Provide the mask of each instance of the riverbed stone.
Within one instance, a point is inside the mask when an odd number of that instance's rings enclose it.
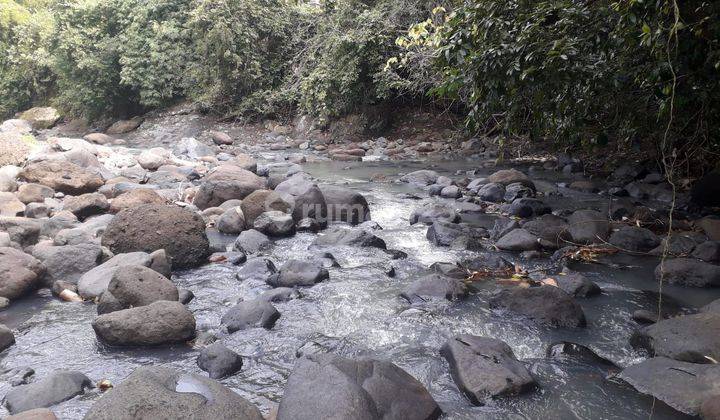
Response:
[[[93,299],[100,296],[105,292],[112,277],[118,269],[125,266],[138,265],[146,267],[150,267],[167,277],[169,274],[168,264],[164,253],[156,253],[150,254],[143,252],[128,253],[115,255],[107,261],[82,275],[78,281],[78,290],[80,295],[86,299]]]
[[[246,227],[245,217],[240,206],[236,207],[233,207],[225,211],[220,217],[217,222],[217,228],[219,232],[227,234],[240,234]]]
[[[329,278],[329,271],[319,262],[304,260],[289,260],[283,264],[278,273],[268,279],[267,283],[274,287],[285,287],[312,286]]]
[[[481,238],[485,238],[489,236],[488,232],[483,228],[477,228],[464,224],[451,223],[439,220],[432,223],[426,233],[426,238],[435,245],[440,246],[451,246],[456,241],[460,239],[466,240],[470,248],[480,248],[479,242]]]
[[[123,193],[114,198],[110,203],[109,212],[115,214],[125,209],[137,207],[144,204],[166,204],[167,200],[158,194],[155,190],[148,188],[137,188]]]
[[[438,274],[432,274],[423,277],[406,286],[400,295],[404,299],[411,303],[421,303],[433,298],[439,298],[454,301],[468,296],[468,287],[462,279],[454,278]]]
[[[531,198],[535,196],[535,190],[522,183],[513,183],[506,186],[504,195],[503,199],[507,202],[512,202],[518,199],[523,198]]]
[[[203,349],[197,359],[197,363],[201,370],[208,372],[211,379],[221,379],[232,375],[240,370],[243,364],[242,357],[219,342],[216,342]]]
[[[500,183],[495,182],[491,182],[481,186],[477,190],[477,195],[481,200],[489,202],[498,203],[503,201],[505,196],[506,190],[504,185]]]
[[[99,193],[89,193],[78,196],[66,197],[63,201],[63,210],[69,211],[75,215],[78,219],[82,221],[91,216],[104,213],[109,209],[110,205],[106,197]]]
[[[325,199],[327,205],[328,219],[329,222],[338,221],[344,222],[355,225],[371,220],[370,208],[366,199],[362,194],[345,187],[330,185],[320,185],[320,189]]]
[[[718,394],[717,385],[720,381],[720,366],[684,362],[662,357],[655,357],[625,368],[618,376],[642,393],[651,395],[679,411],[693,416],[699,414],[703,403],[709,399],[716,399]]]
[[[193,202],[198,208],[203,209],[218,206],[224,202],[231,199],[244,199],[254,191],[265,189],[266,185],[265,179],[259,177],[254,173],[234,165],[225,164],[215,168],[206,175],[198,190]]]
[[[579,273],[565,272],[553,277],[556,282],[558,287],[563,290],[571,296],[585,298],[599,295],[602,291],[600,287],[595,283],[586,278],[585,276]]]
[[[102,262],[103,256],[103,252],[101,246],[97,244],[81,244],[77,245],[55,246],[36,246],[33,250],[32,255],[44,264],[46,271],[44,278],[44,284],[47,286],[51,285],[56,281],[61,280],[76,284],[83,275],[94,268]]]
[[[505,186],[516,183],[520,183],[526,186],[535,190],[535,186],[533,182],[529,179],[527,175],[520,171],[515,169],[507,169],[503,170],[499,170],[487,177],[486,181],[489,183],[497,183],[501,184]]]
[[[102,244],[115,253],[124,253],[140,251],[149,252],[164,249],[173,268],[185,268],[197,266],[203,264],[210,253],[209,243],[205,231],[205,224],[198,215],[187,210],[171,205],[147,204],[123,210],[115,216],[107,227],[102,237]]]
[[[407,174],[401,177],[400,181],[421,186],[426,186],[431,185],[436,183],[439,176],[437,172],[430,170],[419,170]]]
[[[15,342],[15,338],[14,334],[11,329],[4,325],[0,323],[0,352],[1,352],[12,346]]]
[[[39,260],[21,251],[7,247],[5,248],[0,248],[0,296],[12,300],[22,297],[32,292],[41,286],[41,282],[45,272],[45,268]]]
[[[318,185],[308,180],[301,174],[297,174],[278,184],[275,188],[275,192],[281,194],[283,198],[291,205],[291,212],[293,219],[297,222],[306,218],[310,218],[315,220],[322,225],[326,225],[328,220],[328,204],[324,195]]]
[[[261,253],[270,249],[272,245],[272,243],[266,235],[254,229],[242,231],[235,241],[233,246],[235,251],[240,251],[248,255]]]
[[[557,287],[548,286],[506,289],[490,299],[489,305],[491,309],[505,310],[528,318],[543,326],[556,327],[586,327],[586,318],[581,307],[568,293]]]
[[[634,346],[648,350],[651,355],[671,358],[677,360],[694,363],[712,363],[712,360],[720,360],[720,313],[710,312],[704,312],[698,314],[681,316],[663,320],[637,331],[631,338],[631,342]]]
[[[30,410],[24,411],[20,413],[6,417],[5,420],[58,420],[54,413],[50,410],[46,408],[37,408]]]
[[[195,337],[195,319],[192,313],[179,302],[157,301],[148,305],[113,312],[99,316],[92,322],[92,326],[100,340],[112,346],[149,346],[188,341]]]
[[[104,183],[101,177],[90,170],[79,166],[71,162],[58,160],[48,160],[29,164],[18,175],[19,179],[26,182],[41,184],[51,188],[55,191],[67,194],[78,195],[97,191]]]
[[[21,217],[12,217],[0,216],[0,231],[3,231],[9,234],[11,241],[24,247],[27,246],[33,245],[38,242],[39,236],[44,223],[36,219],[33,219]]]
[[[609,239],[609,243],[623,250],[634,252],[648,252],[660,245],[661,241],[659,237],[649,230],[638,226],[624,226],[612,233]]]
[[[569,232],[572,237],[574,242],[580,244],[584,245],[588,244],[601,243],[608,240],[610,229],[608,218],[599,212],[594,210],[577,210],[568,218]]]
[[[688,258],[675,258],[664,261],[664,264],[659,264],[654,271],[656,281],[662,279],[667,283],[694,287],[715,287],[720,286],[720,266],[715,265],[699,260]]]
[[[422,223],[427,225],[431,225],[436,221],[442,221],[452,223],[456,223],[460,221],[460,215],[451,207],[441,203],[428,203],[419,208],[417,208],[410,214],[410,224]]]
[[[33,129],[38,130],[48,129],[54,126],[59,121],[61,117],[58,111],[52,107],[33,107],[21,113],[19,117],[22,120],[28,121],[32,125]]]
[[[0,192],[0,216],[11,216],[9,217],[21,216],[23,215],[26,207],[21,201],[17,199],[16,195],[14,193],[6,192]]]
[[[714,216],[708,216],[695,221],[695,225],[701,229],[707,236],[711,240],[720,241],[720,217]]]
[[[285,302],[302,297],[297,288],[281,287],[277,287],[270,290],[265,291],[258,296],[258,299],[273,303],[274,302]]]
[[[572,241],[566,220],[561,217],[551,214],[545,214],[533,220],[526,222],[521,227],[539,238],[540,245],[544,248],[549,249],[557,249]]]
[[[269,258],[263,258],[257,257],[248,259],[246,263],[240,268],[236,274],[236,278],[241,281],[251,280],[268,282],[273,275],[277,273],[277,269],[274,263]]]
[[[280,318],[280,314],[273,305],[266,301],[260,300],[242,301],[230,309],[221,317],[221,324],[227,327],[229,333],[233,333],[237,331],[252,328],[259,328],[272,329],[276,322]]]
[[[386,249],[386,245],[384,241],[368,230],[360,228],[346,228],[339,226],[335,226],[328,229],[318,236],[313,243],[315,246],[322,247],[341,246],[372,247]]]
[[[692,253],[692,257],[699,259],[703,261],[716,264],[720,262],[720,241],[706,241],[701,244],[697,245]]]
[[[550,213],[552,209],[546,203],[541,200],[533,198],[518,198],[508,205],[503,207],[509,215],[519,217],[524,219],[528,219]]]
[[[283,199],[281,195],[273,191],[262,189],[253,192],[244,199],[243,198],[241,206],[247,225],[252,226],[256,218],[266,211],[279,211],[287,213],[291,211],[291,207],[289,203]]]
[[[449,363],[452,376],[459,389],[466,395],[474,405],[484,405],[489,400],[496,397],[517,395],[532,389],[535,385],[535,381],[523,363],[516,358],[511,348],[503,341],[492,338],[462,334],[452,338],[445,343],[441,349],[441,353]]]
[[[138,368],[124,381],[105,394],[93,405],[85,416],[85,420],[126,420],[149,419],[203,420],[231,419],[263,420],[263,416],[256,407],[233,391],[214,380],[192,373],[186,373],[165,367],[154,366]]]
[[[295,233],[295,222],[291,215],[278,211],[268,211],[259,215],[255,220],[253,224],[254,229],[271,237],[279,237],[290,236]]]
[[[151,269],[141,265],[128,265],[120,267],[114,272],[106,290],[103,294],[103,299],[107,293],[113,297],[117,302],[120,309],[125,309],[133,307],[145,306],[157,301],[179,301],[179,293],[177,287],[167,278],[161,274]]]
[[[502,237],[496,242],[496,246],[498,249],[512,251],[527,251],[540,249],[539,238],[524,229],[514,229]]]
[[[331,418],[344,419],[376,419],[397,420],[402,419],[435,420],[442,414],[438,405],[422,384],[406,372],[389,362],[363,358],[354,360],[331,354],[315,354],[299,359],[288,380],[277,414],[277,420],[311,420]]]
[[[76,371],[56,371],[35,382],[25,385],[14,387],[6,394],[4,403],[10,413],[14,414],[37,408],[46,408],[68,400],[83,393],[86,389],[94,387],[93,383],[88,377],[81,373]]]

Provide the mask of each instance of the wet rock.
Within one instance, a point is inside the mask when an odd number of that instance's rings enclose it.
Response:
[[[661,184],[653,184],[641,182],[631,182],[625,186],[625,189],[631,197],[640,200],[653,200],[665,202],[671,202],[673,196],[671,187],[667,183]]]
[[[513,183],[508,185],[507,185],[503,199],[507,202],[512,202],[518,199],[523,198],[530,198],[535,196],[535,190],[521,183]]]
[[[225,211],[220,217],[217,222],[217,228],[221,233],[232,234],[240,234],[246,227],[244,214],[243,213],[241,207],[234,207]]]
[[[140,117],[136,117],[129,120],[121,120],[117,121],[110,126],[106,131],[107,134],[112,135],[122,134],[127,133],[133,131],[139,127],[144,121],[144,119]]]
[[[449,198],[453,199],[462,197],[462,194],[458,186],[453,185],[449,185],[451,186],[444,186],[440,192],[440,196],[444,198]]]
[[[166,277],[151,269],[140,265],[129,265],[120,267],[115,271],[107,287],[107,291],[103,293],[103,299],[107,293],[112,296],[117,302],[120,309],[125,309],[133,307],[145,306],[157,301],[179,301],[179,293],[177,287]]]
[[[187,341],[192,339],[195,335],[195,317],[180,302],[158,301],[145,306],[117,311],[99,316],[91,324],[99,339],[112,346],[148,346]]]
[[[609,242],[622,250],[634,252],[648,252],[660,245],[660,239],[654,233],[647,229],[635,226],[623,226],[617,231],[613,232],[610,237]]]
[[[693,259],[685,258],[677,258],[667,260],[662,264],[658,265],[655,270],[655,280],[663,279],[666,283],[695,287],[713,287],[720,286],[720,266]],[[664,270],[664,277],[662,272]]]
[[[7,232],[12,242],[19,244],[23,247],[33,245],[38,242],[38,238],[43,225],[43,223],[35,219],[24,218],[20,217],[6,217],[0,216],[0,231]]]
[[[155,171],[164,165],[171,161],[172,154],[164,148],[153,148],[151,149],[142,151],[137,157],[137,162],[141,168],[151,171]]]
[[[58,420],[54,413],[50,410],[46,408],[38,408],[36,409],[28,410],[17,414],[9,416],[4,419],[8,420]]]
[[[125,209],[137,207],[144,204],[166,204],[166,200],[153,190],[146,188],[137,188],[121,194],[112,200],[110,204],[109,212],[115,214]]]
[[[32,126],[34,130],[39,130],[48,129],[52,127],[60,120],[61,116],[55,108],[49,107],[33,107],[21,113],[19,117],[22,120],[28,121]]]
[[[717,397],[717,384],[720,380],[720,366],[715,365],[709,366],[678,361],[663,357],[655,357],[624,369],[619,375],[619,378],[627,382],[640,392],[651,395],[679,411],[691,415],[699,415],[703,402]]]
[[[28,218],[40,219],[49,217],[50,212],[50,208],[46,205],[41,203],[31,203],[25,206],[24,216]]]
[[[720,241],[708,241],[696,246],[692,254],[693,257],[710,263],[720,263]]]
[[[15,338],[13,332],[9,328],[2,324],[0,324],[0,352],[5,350],[15,344]]]
[[[291,213],[293,218],[297,222],[306,218],[312,218],[322,225],[326,224],[328,220],[328,204],[324,195],[320,188],[315,184],[309,181],[301,174],[297,174],[282,182],[276,186],[275,191],[283,196],[284,199],[290,204],[292,209]]]
[[[26,207],[21,201],[16,198],[15,194],[8,192],[0,192],[0,216],[11,216],[9,217],[21,216],[23,215]]]
[[[551,208],[541,200],[530,198],[520,198],[513,201],[507,208],[507,213],[512,216],[515,216],[526,219],[543,215],[551,212]]]
[[[244,199],[241,206],[247,224],[252,225],[257,217],[267,211],[278,211],[286,213],[291,212],[291,205],[286,201],[276,192],[267,190],[258,190],[253,192]]]
[[[312,218],[304,218],[297,222],[296,230],[299,232],[308,232],[315,233],[319,232],[322,228],[320,224],[316,219]]]
[[[257,299],[269,302],[285,302],[301,297],[300,294],[296,288],[282,287],[276,287],[276,288],[266,291],[259,295]]]
[[[433,420],[440,417],[441,411],[437,404],[421,383],[392,363],[370,359],[353,360],[330,354],[318,354],[299,359],[288,381],[277,415],[277,420],[313,420],[322,418],[391,419],[399,418]]]
[[[429,170],[418,170],[405,175],[400,178],[400,181],[417,185],[424,186],[435,184],[437,180],[439,175],[435,171]]]
[[[490,236],[484,228],[474,228],[464,224],[457,224],[440,221],[436,221],[427,229],[426,237],[430,242],[438,246],[450,246],[456,241],[461,238],[468,240],[468,245],[472,245],[471,248],[477,249],[481,247],[480,243],[480,239]]]
[[[545,214],[534,220],[529,221],[521,227],[539,238],[541,247],[549,249],[557,249],[572,240],[567,223],[563,218],[550,214]]]
[[[500,170],[496,172],[489,176],[486,180],[489,183],[498,183],[507,186],[511,184],[519,183],[524,185],[534,190],[535,190],[535,186],[533,182],[522,172],[515,169],[508,169],[506,170]]]
[[[116,139],[103,133],[91,133],[84,136],[83,139],[91,143],[102,145],[110,144]]]
[[[503,341],[491,338],[463,334],[454,337],[446,342],[441,349],[441,353],[449,363],[452,376],[459,389],[467,396],[474,405],[485,405],[486,401],[496,397],[516,395],[532,389],[535,385],[535,381],[523,363],[516,358],[511,348]]]
[[[610,229],[608,218],[595,210],[577,210],[568,218],[569,232],[572,237],[574,242],[580,244],[587,244],[600,243],[608,240]]]
[[[33,409],[40,408],[46,408],[70,399],[83,393],[86,389],[94,387],[92,381],[82,373],[74,371],[57,371],[35,382],[25,385],[18,386],[13,388],[6,394],[4,402],[10,413],[14,414]]]
[[[713,360],[720,360],[720,313],[705,312],[699,314],[679,316],[679,317],[662,320],[635,333],[631,338],[631,344],[636,347],[646,349],[651,355],[671,358],[677,360],[694,363],[713,363]]]
[[[46,272],[44,279],[45,285],[51,285],[56,281],[61,280],[76,284],[82,276],[82,275],[91,270],[101,263],[103,256],[102,248],[96,244],[82,244],[78,245],[54,246],[38,246],[34,247],[32,255],[44,264]]]
[[[496,246],[498,249],[512,251],[521,251],[536,250],[540,248],[539,238],[530,233],[524,229],[514,229],[502,237],[496,242]]]
[[[263,213],[256,218],[253,225],[256,230],[272,237],[292,236],[295,232],[295,223],[291,215],[277,211],[269,211]]]
[[[328,215],[328,221],[340,221],[356,225],[371,220],[370,210],[367,201],[363,195],[347,188],[337,186],[323,185],[319,187],[327,203]]]
[[[312,244],[319,247],[338,246],[372,247],[386,249],[386,245],[384,241],[366,229],[356,228],[350,229],[338,226],[330,228],[318,236]]]
[[[233,199],[244,199],[255,191],[265,189],[266,183],[264,179],[259,177],[252,172],[233,165],[225,164],[210,171],[203,181],[192,203],[201,209],[218,206],[224,202]]]
[[[212,148],[200,142],[194,138],[183,138],[175,144],[173,151],[177,156],[186,156],[192,159],[198,159],[205,157],[214,156],[215,154]]]
[[[563,290],[571,296],[584,298],[599,295],[602,291],[598,285],[588,279],[583,275],[579,273],[574,273],[565,271],[560,275],[552,277],[556,282],[558,287]]]
[[[13,248],[0,248],[0,296],[12,300],[19,298],[37,289],[40,285],[45,272],[45,268],[40,261],[31,256]]]
[[[124,253],[138,251],[152,252],[157,250],[164,249],[173,268],[184,268],[196,266],[203,264],[210,253],[209,243],[205,233],[205,226],[201,218],[196,214],[178,207],[167,205],[146,204],[133,208],[123,210],[114,217],[102,236],[102,244],[115,253]]]
[[[54,296],[60,296],[63,291],[67,290],[74,293],[77,293],[77,286],[76,284],[61,280],[57,280],[52,283],[51,291]]]
[[[63,202],[63,209],[72,213],[81,221],[91,216],[104,213],[109,209],[110,205],[108,201],[104,195],[97,193],[90,193],[72,197],[66,197]]]
[[[514,268],[513,264],[508,261],[496,253],[486,253],[484,254],[476,254],[474,257],[465,259],[460,264],[463,268],[469,271],[501,270],[505,270]]]
[[[221,324],[227,327],[229,333],[233,333],[237,331],[252,328],[260,328],[271,329],[280,317],[280,314],[274,306],[268,302],[263,300],[254,300],[250,301],[244,301],[239,303],[228,310],[221,318]]]
[[[209,133],[214,143],[218,145],[231,145],[235,142],[234,141],[232,137],[226,133],[217,131],[212,131]]]
[[[23,169],[18,176],[22,181],[44,185],[53,189],[53,190],[67,194],[77,195],[94,192],[100,188],[104,183],[103,179],[98,175],[88,169],[83,168],[71,162],[56,160],[50,160],[29,164]]]
[[[652,311],[648,310],[635,310],[632,315],[633,320],[639,323],[644,324],[655,324],[658,320],[658,316],[657,312]]]
[[[156,253],[150,254],[143,252],[133,252],[135,253],[117,254],[107,261],[82,275],[78,281],[78,291],[83,298],[92,299],[99,297],[105,292],[111,279],[117,270],[126,266],[137,265],[152,268],[167,278],[170,274],[169,267],[164,253]]]
[[[710,240],[716,241],[720,241],[720,218],[716,217],[708,216],[696,221],[695,224],[698,227],[705,233]]]
[[[243,252],[248,255],[261,253],[269,249],[272,245],[272,243],[266,235],[254,229],[242,231],[234,243],[234,250]]]
[[[227,419],[263,420],[263,416],[256,407],[233,391],[214,380],[195,374],[189,374],[162,367],[139,367],[123,382],[104,395],[93,405],[85,416],[85,420],[112,420],[157,419],[161,418],[183,420],[199,419],[204,420]]]
[[[506,190],[504,185],[499,183],[490,183],[483,185],[477,189],[477,195],[481,200],[491,202],[498,203],[504,200]]]
[[[100,238],[113,217],[112,215],[102,215],[89,218],[81,224],[68,229],[62,229],[56,233],[53,241],[55,245],[76,245],[86,243],[100,243]]]
[[[404,299],[411,303],[421,303],[433,298],[443,298],[452,301],[465,297],[468,293],[467,285],[463,281],[459,279],[436,274],[431,274],[415,281],[406,287],[400,295]]]
[[[586,320],[583,310],[572,297],[560,288],[551,286],[544,286],[540,287],[520,288],[504,290],[491,299],[489,303],[490,308],[504,310],[527,317],[541,325],[553,327],[586,327]]]
[[[321,263],[311,261],[293,260],[289,260],[282,266],[277,274],[268,279],[267,283],[274,287],[285,287],[312,286],[329,278],[328,270],[323,267]]]
[[[221,379],[232,375],[240,370],[243,364],[242,357],[228,348],[220,342],[216,342],[204,348],[201,352],[197,359],[197,364],[202,370],[208,372],[211,379]]]
[[[270,259],[264,258],[251,258],[244,264],[236,274],[236,278],[241,281],[252,280],[257,280],[266,282],[270,280],[271,276],[277,273],[277,269],[274,263]]]
[[[427,225],[431,225],[436,221],[441,221],[451,223],[455,223],[460,221],[460,216],[454,209],[446,205],[437,203],[430,203],[414,210],[410,217],[410,224],[422,223]]]

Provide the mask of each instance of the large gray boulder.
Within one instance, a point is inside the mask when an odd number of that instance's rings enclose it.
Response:
[[[344,187],[327,185],[321,185],[320,189],[327,203],[328,221],[340,221],[349,223],[355,225],[371,220],[370,210],[367,201],[363,195],[350,189]]]
[[[40,220],[18,217],[6,217],[0,216],[0,230],[8,233],[12,242],[17,243],[24,247],[36,244],[38,240],[43,224]]]
[[[123,382],[104,395],[93,405],[85,416],[84,420],[126,420],[149,419],[199,420],[235,419],[252,420],[263,420],[263,416],[255,406],[217,381],[196,374],[186,373],[163,367],[142,367],[137,369]]]
[[[666,357],[682,361],[694,363],[711,363],[715,360],[720,360],[720,313],[712,312],[705,312],[700,314],[688,315],[662,320],[635,333],[631,338],[631,342],[634,346],[643,348],[649,351],[652,355]]]
[[[13,388],[6,394],[4,403],[10,413],[14,414],[33,409],[49,407],[70,399],[76,396],[83,393],[85,389],[94,387],[93,382],[86,376],[80,372],[72,371],[57,371],[35,382],[25,385],[21,385]]]
[[[107,289],[110,282],[116,271],[125,266],[140,266],[149,267],[153,269],[166,277],[170,276],[169,266],[164,251],[158,251],[151,254],[143,252],[136,252],[116,255],[104,263],[83,274],[77,282],[79,294],[86,299],[93,299],[101,296]]]
[[[492,298],[489,303],[490,309],[505,310],[526,317],[543,326],[556,327],[586,327],[586,319],[583,311],[579,304],[568,294],[560,288],[551,286],[541,286],[543,287],[517,288],[504,290]]]
[[[277,414],[277,420],[358,419],[374,419],[397,420],[403,419],[432,420],[439,418],[442,413],[438,405],[422,384],[406,372],[389,362],[367,359],[353,360],[330,354],[321,354],[299,359],[287,383]]]
[[[430,170],[419,170],[407,174],[401,177],[400,181],[421,186],[426,186],[434,184],[437,182],[439,176],[437,172]]]
[[[170,261],[173,268],[185,268],[197,266],[205,263],[210,253],[209,243],[205,231],[205,225],[202,219],[197,214],[172,205],[147,204],[136,207],[125,209],[116,215],[107,227],[102,237],[102,244],[115,253],[124,253],[140,251],[149,252],[164,249]]]
[[[452,301],[465,297],[468,293],[467,285],[462,280],[441,275],[435,274],[431,274],[415,281],[406,287],[400,295],[402,297],[411,303],[421,303],[433,298],[446,299]]]
[[[702,406],[705,401],[717,399],[718,392],[717,385],[720,381],[720,366],[716,365],[698,364],[683,362],[663,357],[655,357],[626,368],[619,374],[619,378],[627,382],[641,393],[650,395],[660,400],[679,411],[694,416],[699,415]]]
[[[99,309],[99,313],[107,313],[117,310],[126,309],[134,307],[145,306],[157,301],[179,301],[179,293],[177,287],[166,277],[151,269],[140,265],[128,265],[120,267],[114,272],[106,290],[102,295],[100,303],[111,302],[104,311]]]
[[[252,226],[256,218],[266,211],[280,211],[286,213],[290,212],[292,209],[290,204],[279,194],[273,191],[263,189],[254,191],[242,200],[241,208],[247,224]]]
[[[575,243],[582,244],[588,244],[601,243],[608,240],[610,229],[610,225],[607,217],[599,212],[594,210],[577,210],[568,218],[569,231]]]
[[[217,228],[219,232],[227,234],[238,234],[245,230],[246,226],[246,222],[245,217],[240,206],[236,206],[225,211],[220,217],[217,222]]]
[[[278,211],[269,211],[261,214],[256,218],[253,224],[254,229],[267,235],[273,237],[279,237],[290,236],[295,233],[295,222],[290,214],[288,214]]]
[[[318,247],[339,246],[374,247],[383,249],[387,248],[385,242],[368,230],[360,228],[354,228],[350,229],[336,226],[327,230],[317,237],[313,244]]]
[[[274,263],[270,259],[257,257],[248,259],[246,263],[240,268],[236,274],[236,278],[241,281],[245,281],[249,280],[269,282],[272,276],[277,273],[277,269]]]
[[[320,262],[301,260],[289,260],[281,267],[278,273],[267,280],[268,284],[274,287],[285,287],[308,286],[312,286],[329,278],[329,273]]]
[[[237,331],[252,328],[260,328],[271,329],[280,317],[280,314],[274,306],[267,301],[259,300],[254,300],[250,301],[244,301],[239,303],[228,310],[221,318],[221,324],[227,327],[229,333],[233,333]]]
[[[460,216],[453,208],[447,205],[439,203],[429,203],[414,210],[410,216],[410,224],[422,223],[428,225],[432,225],[435,221],[439,221],[451,223],[456,223],[460,221]]]
[[[634,252],[647,252],[652,250],[660,245],[661,241],[659,237],[649,230],[641,227],[633,226],[623,226],[617,231],[613,232],[608,242],[622,250]]]
[[[218,206],[224,202],[233,199],[243,199],[255,191],[264,189],[266,186],[266,180],[251,172],[240,167],[226,164],[218,167],[209,172],[203,181],[197,193],[193,202],[198,208],[203,209]]]
[[[19,118],[30,123],[33,129],[38,130],[47,129],[53,127],[61,118],[61,116],[55,108],[51,107],[33,107],[21,113]]]
[[[94,268],[101,263],[103,256],[101,245],[89,243],[89,244],[58,246],[35,246],[32,253],[33,256],[43,263],[46,269],[45,281],[45,285],[50,286],[56,281],[60,280],[76,284],[83,275]]]
[[[512,251],[523,251],[536,250],[540,248],[539,238],[524,229],[514,229],[503,236],[497,241],[496,245],[498,249]]]
[[[663,279],[666,283],[695,287],[715,287],[720,286],[720,266],[714,265],[703,261],[687,258],[677,258],[667,260],[663,263],[657,266],[654,273],[656,280]]]
[[[532,389],[535,385],[535,381],[523,363],[516,358],[511,348],[503,341],[492,338],[462,334],[452,338],[445,343],[441,349],[441,353],[449,363],[451,375],[458,387],[470,400],[474,405],[484,405],[489,400],[495,397],[517,395]]]
[[[195,329],[196,325],[194,316],[180,302],[158,301],[148,305],[134,308],[117,311],[99,316],[92,322],[92,326],[100,340],[112,346],[149,346],[188,341],[195,337]]]
[[[250,229],[242,232],[240,234],[236,239],[233,246],[236,251],[240,251],[248,255],[261,253],[271,248],[272,243],[266,235],[254,229]]]
[[[328,219],[328,206],[325,196],[318,186],[300,174],[297,174],[282,182],[275,187],[275,192],[281,194],[284,199],[291,205],[293,219],[297,222],[306,218],[312,218],[322,224],[326,223]]]
[[[106,197],[99,193],[90,193],[72,197],[66,197],[63,202],[63,210],[69,211],[75,215],[79,220],[83,220],[91,216],[106,213],[109,209],[110,205]]]
[[[243,364],[241,356],[228,348],[220,342],[215,342],[202,350],[197,360],[198,367],[207,372],[212,379],[220,379],[232,375],[241,369]]]
[[[0,248],[0,297],[6,298],[12,300],[19,298],[37,289],[41,284],[45,269],[40,261],[31,256],[13,248]]]

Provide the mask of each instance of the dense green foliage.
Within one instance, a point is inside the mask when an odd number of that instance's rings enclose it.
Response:
[[[684,148],[686,153],[717,153],[720,104],[720,3],[694,0],[680,2],[678,11],[671,0],[635,0],[612,2],[581,2],[570,0],[540,1],[514,0],[465,0],[452,11],[436,10],[433,18],[416,25],[401,42],[409,49],[408,57],[431,54],[441,79],[431,91],[439,96],[460,101],[467,109],[469,126],[476,129],[501,128],[506,135],[517,134],[589,144],[604,144],[611,138],[623,140],[654,139],[657,145],[663,144],[669,122],[667,149]]]
[[[700,0],[677,2],[670,0],[619,0],[615,2],[496,0],[327,0],[311,6],[300,1],[266,0],[0,0],[0,117],[39,103],[52,103],[68,114],[96,118],[109,115],[129,115],[190,98],[207,110],[228,116],[248,115],[287,118],[299,113],[311,114],[324,122],[370,105],[431,93],[441,104],[466,114],[469,129],[591,145],[645,139],[682,148],[681,153],[716,154],[720,113],[720,3]]]

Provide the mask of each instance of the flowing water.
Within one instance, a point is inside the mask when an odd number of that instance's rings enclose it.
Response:
[[[548,330],[488,309],[487,300],[497,287],[489,281],[478,285],[475,293],[462,302],[435,302],[413,308],[398,296],[403,287],[428,271],[428,266],[437,261],[454,262],[474,253],[435,247],[425,239],[426,226],[409,226],[408,218],[413,209],[432,199],[411,200],[401,193],[414,193],[425,198],[420,189],[391,181],[401,173],[428,167],[427,163],[326,163],[305,164],[305,169],[322,182],[344,184],[367,195],[373,217],[384,229],[376,233],[392,248],[407,252],[408,259],[390,260],[387,254],[374,249],[331,249],[341,268],[330,268],[330,280],[302,291],[303,298],[275,304],[282,316],[272,330],[252,329],[228,335],[219,329],[220,317],[238,299],[250,299],[269,288],[261,282],[236,280],[237,268],[228,264],[214,264],[174,274],[173,279],[178,287],[190,289],[197,296],[189,305],[197,320],[198,330],[216,332],[229,347],[244,356],[243,370],[222,382],[257,405],[267,415],[281,399],[287,378],[292,370],[298,348],[309,342],[347,356],[369,356],[389,360],[406,370],[427,387],[449,419],[506,418],[549,419],[647,419],[652,411],[654,419],[677,419],[683,416],[611,377],[617,368],[587,353],[547,352],[551,344],[563,341],[582,344],[621,367],[638,362],[644,357],[629,346],[628,338],[637,325],[630,316],[635,309],[653,309],[657,303],[652,272],[657,259],[625,256],[612,258],[617,267],[597,264],[577,264],[571,267],[583,273],[603,288],[602,296],[579,300],[588,318],[588,328],[573,330]],[[98,343],[90,324],[96,315],[94,304],[60,302],[43,290],[39,295],[17,302],[0,314],[0,321],[17,330],[17,343],[3,354],[0,363],[4,369],[32,367],[39,378],[57,369],[79,370],[97,382],[103,378],[118,384],[138,366],[160,364],[202,374],[195,361],[199,352],[186,345],[167,346],[156,349],[110,349]],[[457,389],[438,350],[447,339],[459,332],[494,337],[509,343],[517,357],[527,362],[539,385],[537,390],[521,396],[497,400],[484,407],[473,407]],[[325,251],[309,248],[316,235],[305,233],[277,241],[269,256],[278,265],[289,258],[315,257]],[[717,292],[666,287],[663,292],[688,308],[698,307],[719,297]],[[93,391],[52,408],[62,418],[81,418],[96,399],[98,391]],[[606,204],[600,196],[559,190],[568,196],[551,200],[555,208],[601,207]],[[533,173],[541,191],[557,190],[558,173]],[[473,168],[469,162],[439,163],[434,169],[447,175]],[[203,393],[191,379],[178,384],[178,391]],[[493,215],[466,217],[478,224],[492,225]],[[4,395],[10,387],[7,374],[0,380],[0,395]],[[386,174],[390,182],[369,182],[373,174]],[[547,258],[524,264],[539,268],[548,262]],[[215,234],[210,239],[231,243],[233,238]],[[397,270],[396,278],[385,275],[391,265]],[[507,254],[507,259],[516,260],[518,255]]]

